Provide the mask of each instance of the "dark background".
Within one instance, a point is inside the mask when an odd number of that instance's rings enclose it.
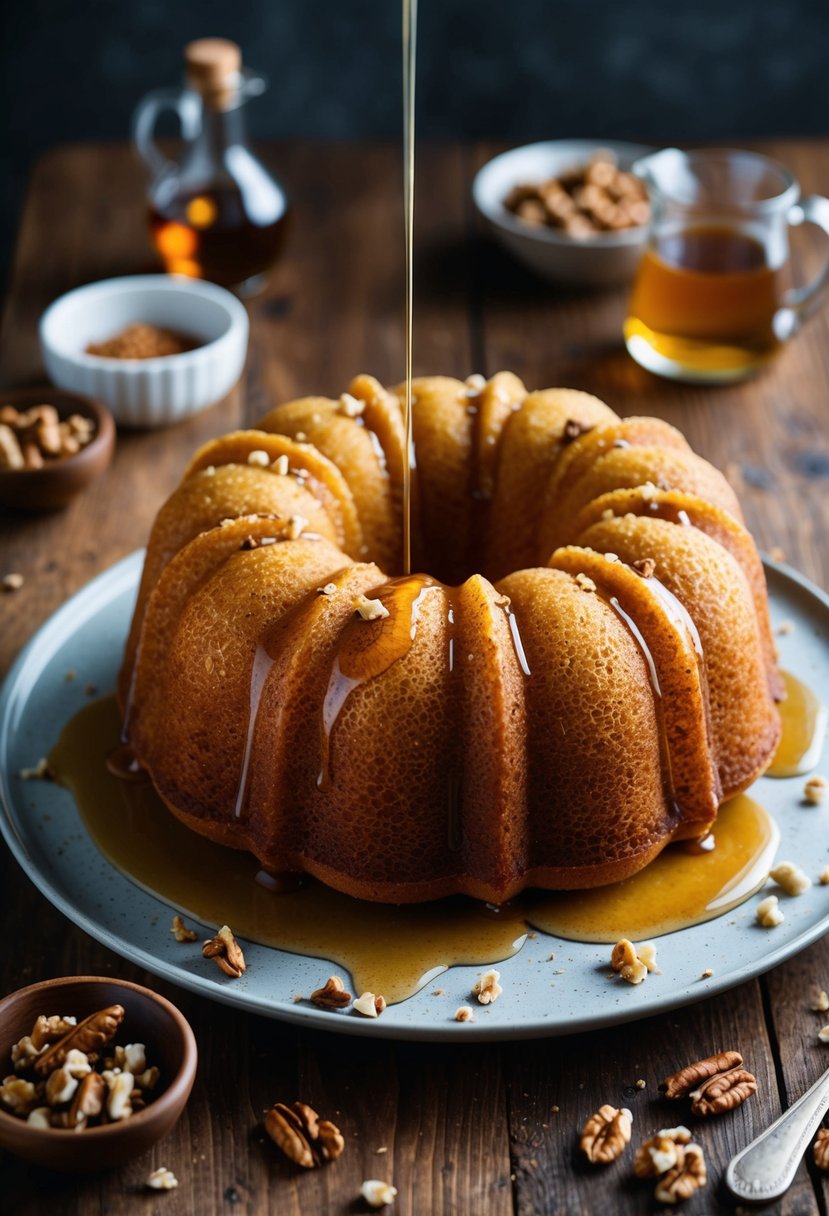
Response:
[[[738,141],[756,135],[829,133],[829,2],[821,0],[420,0],[418,101],[421,137],[496,136],[513,141],[562,136],[633,137],[649,142],[689,139]],[[230,36],[242,45],[245,61],[270,76],[271,91],[249,107],[251,130],[258,135],[342,138],[398,135],[400,120],[400,13],[398,0],[66,0],[6,0],[0,7],[0,82],[3,118],[0,163],[4,185],[0,215],[0,263],[7,263],[28,167],[41,150],[64,141],[125,138],[134,105],[147,90],[180,81],[181,46],[194,36]]]

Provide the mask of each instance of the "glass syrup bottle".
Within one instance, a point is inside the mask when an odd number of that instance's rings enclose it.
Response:
[[[151,238],[167,272],[205,278],[247,296],[262,290],[268,273],[283,248],[289,216],[288,200],[282,187],[254,155],[247,144],[243,111],[248,100],[266,91],[265,78],[242,67],[240,47],[225,39],[200,39],[185,46],[186,87],[153,91],[138,105],[133,122],[134,143],[152,173],[149,195],[149,226]],[[157,118],[164,109],[178,114],[184,146],[180,158],[173,162],[161,152],[153,137]]]

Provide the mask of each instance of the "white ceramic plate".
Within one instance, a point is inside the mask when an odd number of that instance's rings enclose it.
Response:
[[[567,942],[539,934],[510,959],[498,964],[505,993],[494,1005],[476,1009],[474,1022],[460,1025],[451,1020],[456,1006],[466,1002],[480,967],[454,967],[439,977],[446,996],[431,997],[432,981],[414,997],[388,1009],[376,1022],[292,1002],[294,992],[310,992],[329,972],[326,962],[244,942],[249,971],[239,980],[226,980],[213,968],[206,972],[199,951],[182,961],[182,950],[167,931],[171,906],[138,887],[97,852],[67,791],[44,781],[22,781],[17,774],[51,750],[65,721],[86,701],[82,686],[91,681],[104,692],[113,687],[144,556],[136,552],[94,580],[51,617],[23,650],[8,677],[0,699],[0,792],[5,810],[0,827],[15,857],[44,895],[73,922],[114,951],[170,981],[215,1000],[286,1021],[338,1032],[405,1039],[458,1041],[531,1037],[584,1031],[669,1010],[731,988],[775,966],[829,930],[829,886],[816,885],[795,900],[781,896],[787,918],[776,930],[762,930],[753,922],[757,897],[722,918],[659,938],[660,973],[636,987],[607,979],[608,946]],[[829,596],[789,569],[767,561],[773,621],[792,620],[794,631],[780,639],[783,665],[818,690],[829,689]],[[804,808],[801,801],[803,777],[780,780],[761,779],[751,792],[775,817],[781,832],[780,856],[802,863],[813,878],[829,861],[829,806]],[[557,974],[552,975],[547,956],[555,951]],[[68,670],[80,673],[73,683],[65,679]],[[715,974],[706,981],[699,977],[709,967]],[[214,927],[200,925],[206,938]]]

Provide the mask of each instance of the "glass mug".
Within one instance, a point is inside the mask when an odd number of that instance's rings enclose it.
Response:
[[[815,281],[803,287],[785,289],[785,272],[789,258],[788,227],[811,221],[829,234],[829,200],[818,195],[801,198],[798,184],[786,168],[758,153],[719,149],[685,152],[669,148],[640,159],[633,169],[648,185],[653,210],[648,242],[635,279],[623,333],[629,354],[642,366],[656,374],[684,381],[718,383],[738,380],[762,368],[821,303],[829,283],[829,258]]]

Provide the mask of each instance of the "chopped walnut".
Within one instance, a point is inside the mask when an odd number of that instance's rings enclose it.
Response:
[[[372,621],[378,619],[386,618],[390,615],[388,610],[381,600],[377,598],[371,599],[362,594],[354,600],[354,610],[364,621]]]
[[[78,1079],[70,1075],[66,1067],[54,1069],[46,1081],[45,1094],[47,1103],[53,1107],[61,1105],[71,1100],[79,1084]]]
[[[10,572],[3,576],[2,583],[2,588],[4,592],[13,592],[19,590],[24,584],[24,576],[18,572]]]
[[[618,973],[627,983],[638,984],[644,980],[649,972],[656,972],[656,946],[652,943],[643,943],[637,946],[627,939],[621,939],[614,947],[611,954],[611,966],[614,972]]]
[[[337,591],[337,586],[334,582],[330,582],[317,589],[318,594],[329,596],[334,595]]]
[[[85,1127],[90,1119],[99,1117],[103,1111],[107,1090],[107,1085],[101,1073],[91,1072],[83,1078],[74,1094],[68,1114],[67,1121],[70,1128],[77,1130],[81,1126]]]
[[[811,881],[801,868],[791,862],[786,861],[778,863],[770,872],[769,876],[772,880],[784,889],[789,896],[797,896],[803,893],[811,887]]]
[[[575,580],[580,589],[587,592],[594,592],[598,589],[595,583],[588,575],[583,572],[580,572],[575,575]]]
[[[187,926],[180,915],[176,914],[173,918],[170,932],[174,935],[177,942],[182,943],[195,942],[198,938],[198,933]]]
[[[778,896],[770,895],[757,906],[756,913],[756,917],[757,923],[763,927],[768,928],[776,927],[782,923],[785,918],[783,913],[779,906]]]
[[[134,1087],[134,1079],[131,1073],[115,1070],[106,1070],[101,1074],[107,1086],[106,1108],[108,1116],[114,1122],[127,1118],[132,1112],[131,1098]]]
[[[246,969],[244,955],[229,926],[223,925],[215,937],[204,943],[202,953],[205,958],[212,958],[219,968],[230,978],[240,978]]]
[[[484,1005],[490,1004],[502,995],[503,990],[499,982],[501,973],[495,969],[490,969],[481,976],[472,986],[472,992],[477,998],[479,1004]]]
[[[51,1126],[51,1112],[49,1108],[45,1106],[35,1108],[29,1112],[26,1121],[29,1125],[43,1129],[49,1129]]]
[[[31,1082],[22,1078],[12,1075],[5,1078],[0,1086],[0,1102],[10,1110],[23,1114],[28,1114],[34,1106],[37,1099],[37,1093],[35,1085]]]
[[[178,1181],[173,1172],[164,1166],[160,1166],[151,1172],[147,1179],[146,1184],[148,1188],[160,1190],[169,1190],[178,1187]]]
[[[286,454],[282,454],[273,461],[270,466],[273,472],[279,475],[284,476],[288,475],[289,471],[289,458]]]
[[[467,396],[475,396],[479,395],[486,385],[486,379],[481,373],[473,373],[466,377],[464,383],[467,390]]]
[[[461,1005],[455,1012],[452,1019],[458,1022],[464,1023],[474,1021],[474,1014],[472,1008],[467,1005]]]
[[[305,1103],[295,1102],[289,1106],[281,1103],[276,1104],[266,1113],[265,1126],[267,1134],[290,1160],[304,1168],[314,1168],[339,1157],[344,1149],[344,1139],[338,1128],[329,1120],[320,1120],[316,1112]]]
[[[815,1163],[821,1171],[829,1171],[829,1128],[821,1127],[818,1131],[816,1139],[813,1148],[813,1155]]]
[[[36,1020],[31,1033],[30,1039],[37,1052],[46,1046],[62,1038],[77,1025],[77,1019],[71,1016],[63,1017],[55,1015],[48,1017],[40,1015]]]
[[[608,1164],[619,1157],[631,1139],[632,1115],[630,1111],[624,1108],[620,1109],[605,1104],[586,1121],[581,1133],[579,1147],[590,1162],[596,1164]]]
[[[312,1003],[322,1008],[331,1010],[344,1008],[351,1003],[352,995],[347,991],[341,978],[337,976],[331,976],[323,987],[312,992],[310,999]]]
[[[284,530],[285,536],[290,540],[295,540],[299,539],[308,523],[308,520],[300,514],[292,514],[289,518],[286,526]]]
[[[692,1139],[690,1130],[681,1125],[674,1128],[663,1129],[642,1143],[636,1152],[633,1165],[635,1175],[639,1178],[659,1177],[677,1164],[680,1147],[689,1143]]]
[[[656,568],[656,561],[652,558],[642,558],[631,563],[632,569],[642,577],[646,579],[653,576]]]
[[[822,1028],[818,1033],[818,1037],[821,1042],[825,1043],[829,1043],[829,1025]]]
[[[397,1189],[388,1183],[378,1180],[367,1180],[362,1184],[360,1193],[363,1199],[373,1208],[380,1208],[392,1204],[397,1196]]]
[[[826,991],[821,989],[817,984],[812,984],[810,990],[810,1001],[809,1008],[815,1012],[825,1012],[829,1011],[829,995]]]
[[[640,1078],[634,1082],[636,1090],[644,1090],[647,1084],[645,1080]]]
[[[696,1144],[690,1144],[678,1150],[677,1164],[664,1174],[656,1186],[655,1197],[658,1202],[673,1204],[684,1201],[707,1183],[707,1173],[702,1148]]]
[[[247,457],[247,463],[250,465],[266,468],[270,467],[271,461],[270,457],[265,450],[257,449],[250,452]]]
[[[339,399],[338,412],[349,418],[357,418],[364,412],[366,403],[347,392],[343,392]]]
[[[825,800],[829,786],[829,782],[823,777],[819,775],[814,775],[805,782],[803,793],[805,801],[813,805],[819,805]]]
[[[358,998],[354,1000],[352,1008],[354,1012],[364,1017],[375,1018],[379,1016],[386,1008],[386,1000],[380,995],[376,995],[370,992],[365,992]]]
[[[821,885],[829,885],[829,866],[825,866],[821,871],[818,877],[818,880]]]

